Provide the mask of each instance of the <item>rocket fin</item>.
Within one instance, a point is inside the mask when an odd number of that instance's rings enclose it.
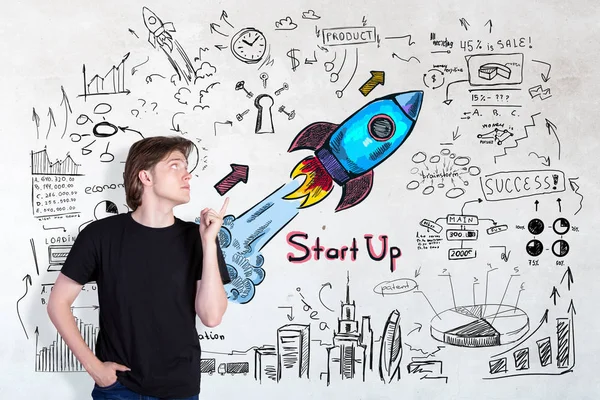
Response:
[[[167,22],[169,23],[164,23],[163,26],[165,30],[165,31],[172,32],[176,32],[176,30],[173,23],[171,22]]]
[[[315,122],[306,127],[295,137],[288,150],[290,152],[300,149],[318,150],[330,136],[339,126],[336,124],[325,122]]]
[[[156,47],[156,36],[151,32],[149,32],[148,41],[155,49]]]
[[[335,210],[337,212],[355,206],[364,200],[369,194],[372,188],[374,174],[372,169],[370,171],[364,174],[350,180],[342,187],[342,196]]]

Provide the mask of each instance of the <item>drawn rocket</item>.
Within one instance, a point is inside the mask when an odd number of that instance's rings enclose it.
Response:
[[[163,23],[157,15],[147,7],[143,7],[143,13],[142,13],[145,25],[149,31],[149,35],[148,40],[151,45],[156,48],[156,42],[158,41],[161,46],[166,45],[172,52],[173,46],[172,37],[169,32],[174,32],[176,31],[173,23]]]
[[[321,201],[332,191],[333,181],[342,187],[343,193],[335,211],[340,211],[357,205],[367,197],[371,190],[373,182],[373,169],[393,154],[404,142],[411,132],[417,120],[423,99],[423,91],[412,91],[401,93],[395,93],[372,101],[354,113],[339,125],[327,122],[316,122],[303,129],[295,138],[289,147],[288,152],[304,149],[314,150],[315,154],[304,159],[297,164],[291,174],[292,179],[305,174],[305,180],[299,188],[284,197],[284,199],[304,199],[299,208],[309,207]]]

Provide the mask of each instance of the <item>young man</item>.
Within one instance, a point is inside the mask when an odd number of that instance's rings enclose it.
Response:
[[[206,326],[213,327],[219,324],[227,306],[227,299],[223,284],[231,281],[217,239],[228,204],[228,198],[219,212],[206,208],[200,212],[200,225],[174,218],[173,207],[190,201],[190,178],[187,161],[193,143],[180,137],[152,137],[138,141],[130,148],[125,165],[124,180],[127,204],[133,211],[92,222],[80,232],[56,281],[48,301],[48,314],[61,336],[95,382],[92,397],[96,399],[198,399],[200,388],[200,362],[201,352],[196,325],[196,314]],[[77,327],[70,308],[84,284],[91,281],[97,282],[99,306],[99,331],[95,355],[86,344]]]

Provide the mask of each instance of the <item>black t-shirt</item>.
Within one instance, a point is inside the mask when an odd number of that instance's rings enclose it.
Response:
[[[81,284],[96,281],[99,301],[99,333],[96,346],[96,356],[102,361],[112,361],[129,367],[131,371],[117,372],[118,380],[132,391],[148,396],[184,398],[198,394],[200,389],[200,362],[201,352],[196,325],[195,301],[196,283],[202,277],[202,248],[198,225],[175,218],[174,225],[162,228],[150,228],[138,223],[128,213],[109,217],[91,223],[80,232],[61,270],[63,274]],[[217,245],[217,257],[223,284],[230,281],[222,252]]]

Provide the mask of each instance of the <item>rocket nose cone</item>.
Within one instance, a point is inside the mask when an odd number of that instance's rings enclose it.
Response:
[[[395,99],[398,104],[402,109],[411,119],[416,120],[420,110],[422,102],[423,96],[423,91],[412,91],[410,92],[402,93],[396,96]]]

